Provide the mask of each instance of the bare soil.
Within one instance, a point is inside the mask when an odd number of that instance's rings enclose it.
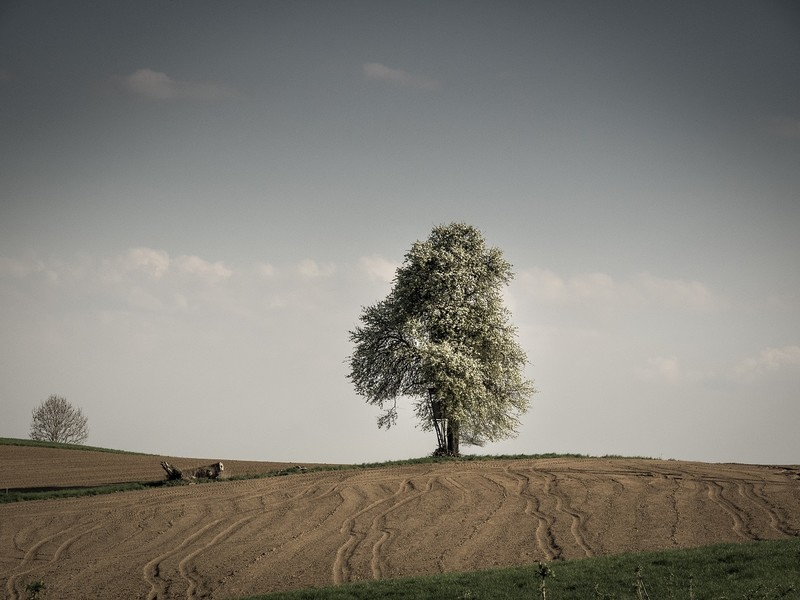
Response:
[[[290,476],[154,489],[101,496],[0,505],[0,589],[10,599],[24,598],[26,583],[39,580],[46,583],[51,596],[65,598],[223,598],[367,579],[471,570],[634,551],[691,547],[723,542],[742,542],[800,535],[800,467],[721,464],[635,459],[533,459],[449,463],[299,474]],[[0,459],[6,460],[0,488],[54,487],[164,478],[157,457],[6,446],[0,448]],[[264,472],[294,464],[225,462],[227,473]],[[173,459],[181,468],[219,459]]]
[[[106,485],[116,483],[159,481],[165,479],[165,472],[160,465],[160,461],[166,461],[182,469],[219,462],[220,458],[189,458],[83,450],[68,450],[53,448],[5,445],[0,445],[0,459],[4,468],[0,473],[0,491],[27,489],[49,489]],[[295,467],[297,463],[250,461],[229,461],[225,460],[223,477],[255,475]]]

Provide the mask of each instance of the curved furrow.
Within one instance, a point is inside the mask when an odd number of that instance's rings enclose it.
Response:
[[[150,590],[147,596],[147,600],[156,600],[165,598],[168,590],[168,582],[162,577],[161,570],[161,563],[172,556],[177,554],[184,548],[188,546],[203,535],[206,531],[220,523],[224,519],[220,518],[209,523],[196,531],[188,537],[179,545],[159,555],[148,562],[143,568],[143,578],[150,587]]]
[[[32,571],[36,567],[24,568],[30,563],[34,561],[40,550],[43,546],[52,541],[65,532],[57,532],[37,542],[26,551],[19,565],[8,577],[6,584],[6,592],[9,599],[17,600],[20,597],[16,588],[16,580],[20,577]]]
[[[531,491],[531,477],[527,474],[509,470],[510,474],[518,479],[516,493],[526,500],[525,513],[534,517],[538,521],[535,535],[539,549],[544,556],[546,561],[552,561],[561,558],[562,550],[555,541],[553,530],[554,517],[546,514],[542,511],[540,498]]]
[[[506,486],[485,474],[481,473],[480,477],[488,481],[491,485],[499,490],[500,494],[500,500],[497,505],[486,516],[478,528],[479,529],[485,526],[502,508],[506,503],[508,499],[508,490]]]
[[[178,571],[180,575],[187,583],[187,591],[186,595],[188,599],[197,598],[197,591],[201,585],[201,578],[196,575],[196,570],[193,566],[193,561],[198,555],[226,539],[233,533],[255,518],[258,515],[251,515],[239,519],[219,533],[201,547],[191,552],[182,558],[178,565]]]
[[[373,579],[382,579],[385,571],[385,559],[382,553],[382,548],[394,533],[383,525],[376,524],[372,525],[381,532],[381,537],[373,544],[372,551],[372,557],[370,563]],[[383,517],[381,517],[380,521],[383,521]]]
[[[571,522],[570,531],[577,545],[583,552],[586,557],[592,557],[594,553],[587,541],[585,535],[585,516],[571,505],[568,497],[559,490],[559,486],[556,475],[550,472],[544,471],[545,479],[544,491],[553,497],[555,501],[557,510],[566,514],[571,518]]]
[[[291,536],[277,543],[271,540],[269,547],[242,559],[241,566],[235,566],[217,581],[218,585],[222,586],[235,577],[252,577],[252,573],[248,575],[242,575],[246,572],[250,572],[254,569],[264,560],[271,556],[278,554],[290,555],[294,547],[301,545],[301,550],[311,543],[307,541],[309,537],[319,536],[319,532],[346,503],[339,489],[341,482],[334,482],[319,493],[305,493],[302,498],[308,497],[313,502],[319,502],[335,494],[341,499],[332,509],[328,511],[320,518],[316,519],[311,527],[297,532],[292,532]],[[269,511],[263,510],[254,523],[257,527],[251,539],[260,538],[262,529],[271,533],[275,530],[272,520],[266,519],[267,515],[273,516],[276,511],[274,504]],[[293,510],[303,511],[303,507],[291,504],[286,504]],[[280,515],[278,522],[282,521],[284,515]],[[317,490],[322,489],[322,486],[318,486]],[[330,532],[335,528],[331,527]]]
[[[342,500],[326,513],[315,523],[311,529],[305,530],[305,529],[290,539],[275,546],[275,550],[284,549],[289,544],[293,542],[298,542],[301,538],[306,537],[314,533],[332,518],[336,513],[340,511],[345,504],[344,499],[339,488],[339,484],[333,484],[327,489],[314,499],[319,500],[325,499],[332,495],[337,494]]]
[[[674,547],[678,547],[679,545],[677,538],[681,517],[678,505],[677,494],[680,487],[680,480],[672,476],[664,475],[673,485],[668,497],[673,515],[673,521],[670,530],[670,541]]]
[[[52,563],[57,562],[66,551],[80,538],[92,532],[101,528],[104,524],[100,523],[82,531],[75,535],[70,537],[60,544],[53,554],[49,562]]]
[[[231,495],[227,500],[233,503],[234,507],[234,512],[240,513],[256,509],[267,510],[271,509],[274,505],[281,505],[311,495],[319,487],[319,483],[315,481],[310,482],[304,481],[287,486],[273,487],[273,489],[260,487],[253,491],[249,489],[236,495]],[[251,508],[247,507],[245,504],[256,500],[257,504]],[[275,504],[269,505],[266,500],[273,500]],[[273,496],[279,496],[275,500]]]
[[[748,531],[739,509],[729,500],[723,496],[723,488],[721,484],[715,481],[709,480],[701,480],[705,486],[707,491],[707,497],[715,504],[730,516],[732,523],[732,529],[735,534],[743,539],[750,541],[758,539]]]
[[[630,547],[640,551],[650,550],[663,547],[679,547],[678,530],[681,517],[679,505],[678,490],[680,485],[670,473],[662,472],[657,469],[648,469],[632,479],[630,486],[634,494],[631,505],[631,511],[634,516],[633,527],[633,534],[627,543]]]
[[[738,484],[739,492],[766,513],[769,519],[771,529],[781,534],[794,537],[798,535],[800,532],[792,527],[785,518],[780,515],[774,505],[769,501],[764,493],[757,490],[755,486],[751,481]]]
[[[16,583],[19,578],[43,566],[39,564],[26,569],[25,566],[38,561],[40,554],[40,550],[46,545],[61,536],[79,527],[79,525],[75,525],[62,531],[60,531],[41,540],[32,546],[25,554],[20,565],[9,577],[6,583],[7,598],[16,600],[21,598],[21,591],[16,589]],[[62,542],[56,549],[47,561],[47,564],[52,564],[58,561],[63,553],[76,541],[80,538],[100,528],[102,524],[98,524],[69,537]]]
[[[462,499],[465,499],[468,495],[468,490],[462,485],[452,476],[444,476],[444,481],[448,483],[453,487],[457,489],[462,495]]]
[[[374,580],[383,578],[386,568],[386,560],[384,548],[390,540],[395,535],[396,530],[387,526],[386,521],[386,517],[393,512],[410,502],[430,492],[435,482],[438,481],[438,477],[429,477],[423,489],[396,502],[390,507],[374,518],[369,529],[381,533],[380,538],[373,544],[372,551],[372,556],[370,564]],[[414,482],[409,482],[410,489],[415,490]]]
[[[458,491],[459,497],[458,503],[451,507],[449,511],[451,515],[460,513],[463,506],[470,506],[470,492],[465,486],[460,483],[456,477],[463,474],[453,472],[444,477],[440,482],[442,483],[444,488],[452,488]],[[445,565],[446,559],[451,547],[447,547],[436,557],[435,562],[439,572],[445,572],[447,569]]]
[[[357,535],[355,527],[355,518],[373,506],[386,500],[380,500],[357,514],[344,520],[339,531],[347,536],[346,540],[337,550],[332,569],[332,578],[334,584],[339,584],[348,580],[350,572],[350,560],[357,542]],[[343,505],[348,503],[347,490],[342,490],[341,495],[343,499]]]
[[[618,552],[621,547],[625,547],[637,531],[637,519],[639,512],[636,508],[637,504],[636,499],[640,493],[636,475],[632,475],[627,472],[622,472],[616,476],[609,474],[608,479],[611,485],[611,492],[598,494],[598,504],[591,512],[597,524],[591,529],[595,536],[596,544],[593,548],[597,554],[609,554]],[[620,525],[619,530],[613,531],[608,527],[608,523],[616,523]]]
[[[671,529],[670,539],[675,546],[680,535],[686,536],[690,531],[696,531],[699,527],[708,530],[718,526],[716,519],[701,519],[701,522],[695,522],[699,510],[703,512],[708,505],[702,498],[704,497],[730,517],[732,529],[740,538],[750,540],[745,530],[745,524],[738,508],[723,496],[721,484],[707,478],[706,465],[693,465],[677,462],[668,464],[652,465],[650,470],[673,482],[676,486],[669,497],[675,517]],[[694,504],[694,510],[689,506]]]
[[[443,567],[447,561],[458,569],[470,568],[470,562],[474,560],[476,555],[484,552],[486,545],[479,542],[484,535],[494,536],[498,531],[486,525],[492,521],[508,500],[508,491],[505,486],[486,474],[476,470],[469,474],[477,480],[484,480],[490,486],[482,486],[483,490],[492,489],[489,493],[482,497],[474,504],[476,508],[480,507],[480,512],[471,511],[468,516],[473,520],[466,535],[446,549],[439,561]],[[452,569],[444,567],[448,570]]]
[[[409,479],[403,479],[400,484],[397,491],[388,497],[376,500],[346,519],[343,523],[339,531],[347,536],[346,541],[338,548],[332,569],[333,573],[333,583],[339,584],[349,580],[351,569],[351,559],[356,549],[366,538],[366,533],[357,531],[356,524],[357,519],[378,506],[392,500],[406,491],[411,484]]]

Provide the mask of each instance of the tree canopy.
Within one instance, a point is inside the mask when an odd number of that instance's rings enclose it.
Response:
[[[520,415],[526,411],[535,388],[522,374],[528,359],[516,340],[516,328],[510,324],[510,313],[503,304],[502,290],[513,278],[512,268],[497,248],[488,247],[480,231],[468,224],[454,223],[434,228],[427,240],[415,242],[396,272],[392,290],[385,299],[362,310],[361,324],[349,333],[355,348],[351,357],[349,377],[358,393],[383,410],[378,420],[379,427],[391,427],[397,420],[397,398],[410,397],[423,430],[436,429],[440,453],[459,454],[459,439],[467,443],[480,445],[515,435]]]
[[[52,395],[33,410],[30,434],[30,438],[34,440],[67,443],[82,444],[88,436],[88,420],[83,414],[81,409],[73,407],[64,397]]]

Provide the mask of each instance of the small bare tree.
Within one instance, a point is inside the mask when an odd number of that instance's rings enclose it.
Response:
[[[88,420],[83,414],[81,409],[73,407],[65,398],[52,394],[48,399],[42,402],[37,408],[33,410],[30,434],[30,438],[34,440],[55,442],[80,444],[84,442],[88,436]]]

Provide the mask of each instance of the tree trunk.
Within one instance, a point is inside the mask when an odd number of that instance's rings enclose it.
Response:
[[[165,461],[162,461],[161,464],[167,475],[167,480],[179,480],[183,478],[183,474],[181,470],[171,465]]]
[[[457,421],[451,419],[448,420],[447,435],[447,453],[452,456],[460,456],[459,445],[459,425]]]

